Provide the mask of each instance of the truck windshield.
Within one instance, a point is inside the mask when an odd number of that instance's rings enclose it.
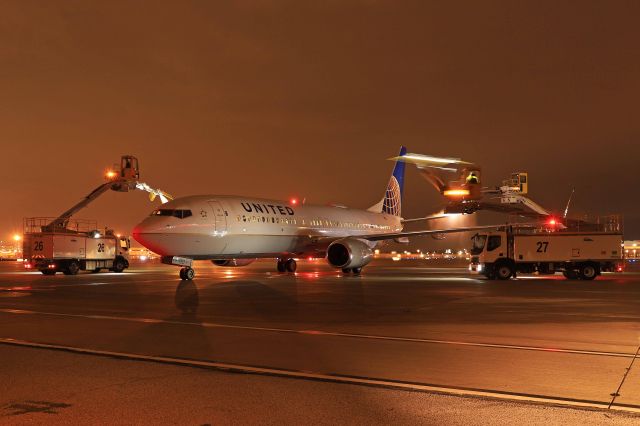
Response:
[[[471,239],[472,243],[471,252],[472,255],[477,255],[481,254],[484,248],[487,239],[487,235],[483,235],[475,234]]]

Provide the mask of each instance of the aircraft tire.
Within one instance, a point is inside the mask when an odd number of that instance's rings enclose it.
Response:
[[[354,275],[359,275],[362,271],[362,267],[356,267],[358,268],[353,268],[352,271]]]
[[[342,271],[344,274],[348,274],[351,273],[351,269],[349,268],[343,268]]]
[[[188,282],[189,281],[193,280],[195,277],[195,271],[194,269],[189,267],[185,269],[185,274],[184,272],[185,278]]]
[[[277,265],[277,271],[281,273],[284,273],[286,269],[285,264],[285,262],[278,260]]]

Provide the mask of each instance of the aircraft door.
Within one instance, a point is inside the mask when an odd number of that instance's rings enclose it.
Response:
[[[221,203],[217,201],[208,201],[211,207],[214,214],[215,229],[217,233],[224,232],[227,230],[227,226],[226,215],[225,211]]]

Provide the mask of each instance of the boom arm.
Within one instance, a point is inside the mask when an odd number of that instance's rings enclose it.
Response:
[[[66,228],[69,219],[80,210],[88,205],[103,194],[105,192],[117,185],[126,183],[126,180],[120,180],[116,182],[111,181],[104,183],[96,188],[79,202],[56,218],[45,227],[48,230],[53,230],[57,228]]]
[[[165,203],[173,198],[169,194],[161,190],[152,188],[145,183],[136,181],[140,177],[138,161],[136,157],[129,155],[121,156],[120,170],[119,174],[112,170],[108,172],[106,176],[109,180],[96,188],[80,201],[48,224],[44,229],[51,231],[58,229],[65,229],[70,218],[80,210],[88,205],[104,193],[110,189],[119,192],[127,192],[131,189],[138,189],[144,191],[149,192],[151,201],[158,197]]]

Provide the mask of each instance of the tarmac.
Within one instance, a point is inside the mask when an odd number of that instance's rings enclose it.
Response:
[[[300,261],[297,274],[278,274],[273,261],[260,261],[244,268],[223,268],[196,261],[197,278],[191,282],[179,280],[178,269],[153,262],[137,263],[123,274],[108,273],[46,276],[21,269],[17,262],[0,262],[0,424],[316,424],[576,424],[640,424],[640,274],[631,268],[623,274],[606,274],[593,281],[567,281],[561,276],[523,276],[511,281],[490,281],[468,273],[463,264],[376,260],[359,276],[344,276],[320,260]]]

